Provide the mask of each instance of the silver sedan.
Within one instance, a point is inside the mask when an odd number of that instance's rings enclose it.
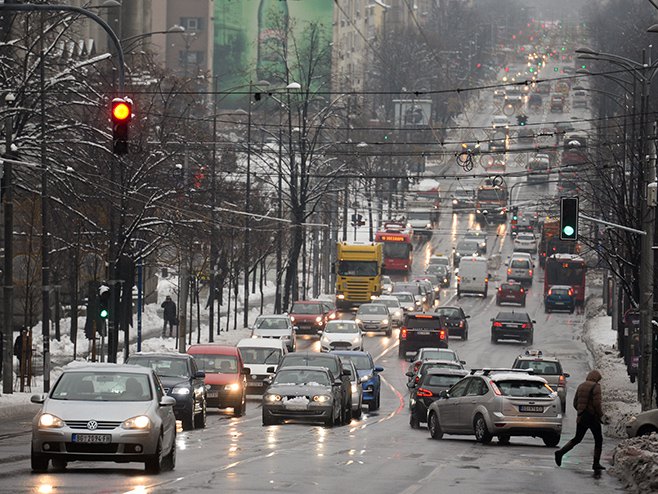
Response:
[[[51,460],[55,470],[63,470],[69,461],[86,461],[143,462],[148,473],[157,473],[166,469],[172,470],[175,466],[176,454],[176,422],[173,410],[175,399],[164,395],[159,379],[151,369],[130,365],[97,364],[81,366],[66,367],[49,394],[32,395],[31,401],[43,405],[33,421],[31,452],[31,467],[34,472],[45,472]]]

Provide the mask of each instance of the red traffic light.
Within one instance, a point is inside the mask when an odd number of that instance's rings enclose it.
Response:
[[[132,104],[128,101],[124,99],[120,98],[115,98],[112,102],[111,116],[114,122],[126,122],[130,120],[132,116]]]

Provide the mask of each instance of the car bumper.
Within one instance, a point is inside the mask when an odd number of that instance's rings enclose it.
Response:
[[[501,304],[502,303],[511,303],[518,304],[522,305],[525,304],[525,298],[513,297],[497,297],[497,303]]]
[[[524,341],[531,337],[533,333],[532,330],[527,330],[521,329],[517,330],[513,329],[497,329],[492,331],[492,335],[499,340],[502,339],[523,340]]]
[[[219,408],[235,407],[242,403],[242,390],[232,391],[225,390],[223,385],[216,386],[212,384],[207,393],[206,403],[208,407]]]
[[[541,436],[542,434],[551,433],[561,434],[562,430],[562,415],[548,418],[505,416],[501,414],[495,414],[492,418],[492,427],[491,431],[496,435],[500,434],[522,436]]]
[[[365,404],[372,402],[376,400],[376,391],[377,389],[375,384],[370,382],[362,383],[362,402]]]
[[[320,325],[316,323],[300,322],[295,321],[294,324],[297,328],[295,332],[298,334],[316,334],[319,332],[323,331],[324,325]]]
[[[262,394],[267,386],[264,381],[273,375],[268,374],[263,375],[252,375],[248,376],[246,390],[248,394]]]
[[[80,460],[99,461],[145,461],[145,457],[155,453],[159,437],[159,429],[155,428],[149,431],[136,431],[120,429],[96,431],[93,434],[89,431],[81,429],[71,429],[66,427],[60,430],[42,430],[34,431],[32,437],[32,452],[52,458],[74,461]],[[80,434],[102,436],[110,436],[110,443],[86,443],[74,442],[74,436]]]
[[[334,405],[331,403],[322,405],[314,404],[308,404],[303,407],[299,406],[263,404],[263,414],[269,415],[270,417],[282,419],[283,418],[314,420],[323,420],[331,416]]]
[[[565,301],[545,300],[545,307],[552,310],[572,310],[575,306],[575,301]]]
[[[379,331],[384,332],[389,330],[390,328],[390,324],[383,324],[379,322],[368,322],[362,321],[363,330],[366,331]]]

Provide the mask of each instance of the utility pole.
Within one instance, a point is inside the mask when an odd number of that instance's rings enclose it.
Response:
[[[218,106],[217,102],[218,96],[218,77],[215,75],[214,82],[213,107],[213,143],[211,169],[211,216],[210,239],[210,268],[209,289],[210,293],[209,298],[209,334],[209,342],[214,343],[214,327],[216,280],[217,248],[217,237],[216,233],[217,215],[216,175],[217,169],[216,165],[217,155],[217,114]],[[218,310],[218,320],[219,318],[219,308]]]
[[[243,255],[244,286],[243,321],[244,328],[249,326],[249,270],[250,246],[250,212],[251,176],[250,172],[251,166],[251,119],[252,111],[251,107],[252,93],[252,84],[251,80],[249,84],[248,105],[247,149],[246,191],[245,192],[245,225]]]
[[[8,394],[13,393],[13,343],[12,339],[13,333],[13,182],[13,166],[12,162],[14,155],[12,148],[13,144],[13,121],[11,110],[15,97],[12,93],[6,93],[5,102],[8,109],[7,116],[5,120],[5,157],[9,159],[3,161],[4,185],[2,192],[2,198],[4,210],[4,259],[3,318],[3,393]]]

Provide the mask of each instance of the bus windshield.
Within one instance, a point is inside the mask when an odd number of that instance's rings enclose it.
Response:
[[[365,276],[374,277],[378,275],[378,266],[377,262],[371,261],[340,261],[338,264],[338,275],[343,276]]]
[[[384,242],[383,247],[383,251],[384,257],[388,258],[403,259],[408,259],[411,245],[406,243],[388,242]]]
[[[583,262],[575,263],[562,262],[551,260],[548,261],[546,267],[546,275],[548,285],[581,285],[583,282],[585,271],[585,266]]]

